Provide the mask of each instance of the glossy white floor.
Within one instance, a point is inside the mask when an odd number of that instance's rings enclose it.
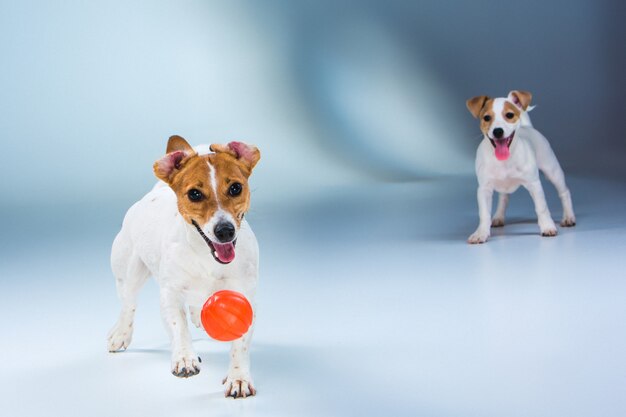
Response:
[[[227,345],[208,340],[201,330],[194,329],[195,347],[204,360],[201,374],[184,381],[170,375],[167,337],[160,323],[157,286],[151,281],[142,292],[132,345],[126,353],[108,354],[104,337],[116,318],[118,305],[108,264],[108,249],[122,215],[122,207],[79,209],[58,216],[55,224],[31,224],[28,212],[14,213],[1,238],[1,274],[0,414],[7,416],[180,416],[235,415],[258,416],[624,416],[626,407],[626,185],[598,179],[570,179],[579,225],[552,238],[540,238],[529,196],[523,189],[512,197],[507,226],[496,231],[487,245],[469,246],[464,241],[477,225],[473,177],[400,184],[380,184],[345,190],[331,190],[296,205],[257,204],[249,218],[260,240],[262,259],[258,320],[252,354],[252,370],[259,392],[257,397],[238,401],[223,398],[220,382],[227,368]],[[554,218],[559,219],[561,210],[552,187],[546,186]]]

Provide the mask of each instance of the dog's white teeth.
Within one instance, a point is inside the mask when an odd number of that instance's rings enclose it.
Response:
[[[217,252],[215,251],[213,251],[213,256],[217,258]]]

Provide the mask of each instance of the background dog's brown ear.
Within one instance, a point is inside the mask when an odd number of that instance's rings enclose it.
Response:
[[[254,146],[239,142],[231,142],[226,145],[217,144],[213,144],[210,146],[210,150],[217,153],[223,152],[229,154],[234,157],[245,165],[250,173],[260,159],[260,151]]]
[[[189,158],[197,154],[184,138],[174,135],[169,138],[167,146],[167,154],[163,157],[154,163],[153,168],[155,175],[160,179],[169,184],[170,184],[175,174],[180,171]]]
[[[509,93],[508,98],[512,102],[525,111],[526,111],[531,102],[532,98],[532,94],[530,92],[513,90]]]
[[[480,117],[479,116],[480,112],[489,98],[488,96],[482,95],[471,98],[466,101],[466,105],[471,114],[476,118]]]

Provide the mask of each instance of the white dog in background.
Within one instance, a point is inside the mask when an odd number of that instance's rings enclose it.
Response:
[[[557,190],[563,207],[562,227],[570,227],[576,224],[570,192],[566,185],[563,172],[556,157],[547,140],[541,133],[534,129],[527,113],[532,97],[531,93],[520,91],[511,91],[506,98],[492,98],[485,96],[478,96],[467,100],[467,106],[471,114],[480,120],[480,127],[484,137],[477,150],[475,170],[479,184],[477,194],[480,221],[478,228],[467,240],[472,244],[486,242],[490,235],[490,228],[503,226],[509,196],[521,185],[528,190],[534,202],[540,230],[542,236],[556,236],[557,230],[548,208],[539,175],[539,169],[553,183]],[[499,192],[499,199],[495,215],[491,218],[493,191]]]
[[[201,323],[200,315],[203,304],[212,293],[225,288],[243,293],[253,304],[258,272],[258,248],[255,236],[244,217],[250,203],[248,179],[261,154],[257,148],[233,141],[227,145],[210,145],[211,154],[199,154],[180,136],[172,136],[168,143],[166,155],[154,164],[154,173],[162,181],[129,209],[112,247],[111,262],[122,307],[119,319],[108,336],[108,349],[112,352],[126,349],[131,342],[137,294],[150,275],[159,283],[162,319],[171,339],[172,352],[171,371],[177,377],[190,377],[200,372],[200,359],[194,351],[187,324],[186,305],[192,321],[198,328]],[[226,386],[225,395],[237,398],[256,394],[250,374],[249,348],[253,327],[232,345],[229,371],[223,382]]]

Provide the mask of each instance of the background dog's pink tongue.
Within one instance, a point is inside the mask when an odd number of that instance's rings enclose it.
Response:
[[[217,257],[220,261],[226,263],[230,263],[235,257],[235,251],[234,244],[231,242],[225,244],[221,244],[213,242],[213,246],[214,246]]]
[[[496,158],[501,161],[507,160],[509,158],[510,154],[509,148],[507,145],[507,141],[505,140],[496,140],[495,142],[496,146],[495,151]]]

